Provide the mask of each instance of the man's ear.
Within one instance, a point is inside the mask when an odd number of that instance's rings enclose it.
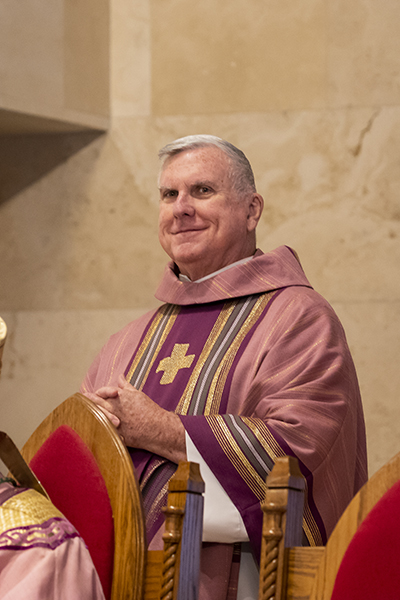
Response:
[[[261,216],[264,206],[264,201],[262,196],[257,193],[253,193],[250,201],[248,206],[247,227],[249,232],[255,230]]]

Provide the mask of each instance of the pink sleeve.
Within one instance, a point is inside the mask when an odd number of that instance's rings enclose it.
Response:
[[[102,588],[88,551],[81,538],[76,537],[68,540],[53,550],[39,547],[22,550],[16,550],[4,549],[0,550],[0,597],[4,600],[21,600],[29,597],[29,600],[69,600],[73,599],[86,600],[105,600]]]

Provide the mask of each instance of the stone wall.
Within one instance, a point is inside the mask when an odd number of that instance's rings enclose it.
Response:
[[[400,410],[398,357],[400,353],[400,5],[397,0],[305,0],[299,4],[288,0],[205,0],[199,4],[180,0],[111,0],[106,12],[93,13],[93,25],[78,31],[72,1],[57,0],[47,21],[49,3],[37,0],[42,13],[32,26],[31,36],[51,31],[54,39],[42,42],[59,49],[57,56],[37,52],[27,71],[0,58],[0,76],[10,87],[0,85],[0,109],[23,111],[78,126],[65,131],[57,127],[50,136],[44,129],[12,136],[6,128],[0,141],[0,310],[10,332],[3,359],[3,376],[0,383],[1,425],[20,446],[50,409],[77,390],[85,371],[108,335],[157,303],[152,296],[166,260],[157,240],[157,149],[174,138],[193,133],[210,133],[226,138],[244,150],[253,164],[259,192],[265,197],[266,207],[258,234],[259,247],[266,251],[284,243],[297,249],[311,284],[333,304],[345,327],[358,372],[365,408],[371,474],[399,450]],[[8,47],[1,36],[0,55],[10,51],[11,38],[21,34],[17,14],[8,29]],[[36,72],[36,82],[45,76],[30,105],[27,78]],[[10,0],[2,4],[2,12],[16,10]],[[104,77],[109,79],[109,97],[104,96]],[[89,72],[80,63],[87,52]],[[50,93],[52,109],[42,110]]]

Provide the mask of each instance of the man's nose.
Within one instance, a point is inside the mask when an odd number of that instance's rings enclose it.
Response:
[[[175,201],[173,206],[174,210],[174,215],[177,217],[185,216],[185,215],[189,216],[193,216],[195,213],[194,201],[188,192],[180,192]]]

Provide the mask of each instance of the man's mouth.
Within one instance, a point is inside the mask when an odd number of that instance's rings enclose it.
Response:
[[[185,229],[179,229],[179,230],[175,232],[171,232],[173,236],[174,235],[187,234],[195,233],[199,232],[204,231],[204,228],[189,228]]]

